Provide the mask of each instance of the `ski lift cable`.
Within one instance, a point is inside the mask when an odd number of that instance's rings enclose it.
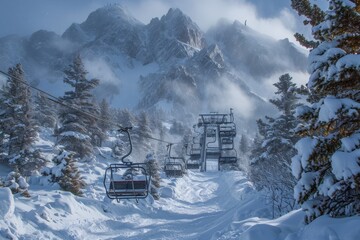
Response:
[[[1,70],[0,69],[0,73],[8,77],[17,79],[21,83],[43,94],[47,96],[47,100],[48,99],[53,102],[67,108],[78,111],[80,113],[97,120],[101,121],[105,123],[109,123],[114,126],[118,127],[121,131],[125,131],[128,127],[124,127],[119,124],[96,116],[88,112],[82,110],[74,106],[65,103],[59,98],[45,91],[33,86],[19,78],[13,75],[7,73]],[[142,137],[169,144],[179,144],[182,142],[174,143],[153,137],[142,135],[141,135]]]
[[[19,82],[41,93],[48,96],[47,98],[51,101],[65,107],[78,111],[78,112],[88,116],[97,120],[98,120],[109,123],[118,127],[121,129],[126,129],[120,125],[108,120],[100,118],[92,114],[82,110],[74,106],[72,106],[63,102],[62,100],[55,96],[49,93],[38,88],[33,86],[17,77],[10,74],[4,72],[0,70],[0,74],[1,73],[11,78],[15,78],[15,79],[19,80]]]

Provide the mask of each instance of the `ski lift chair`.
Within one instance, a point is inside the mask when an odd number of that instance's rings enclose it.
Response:
[[[109,178],[108,182],[105,186],[107,194],[110,199],[121,199],[142,198],[146,198],[148,194],[149,178],[142,173],[145,172],[145,168],[139,164],[132,164],[131,165],[123,164],[111,164],[107,170],[105,174],[105,179]],[[140,169],[142,171],[138,173]]]
[[[167,177],[182,177],[183,175],[183,168],[182,164],[178,163],[173,163],[167,162],[164,167],[164,171]]]
[[[168,147],[168,156],[165,162],[164,169],[164,171],[167,177],[182,177],[184,173],[183,163],[185,163],[185,162],[184,158],[180,157],[175,157],[171,156],[171,150],[172,144],[169,144]]]
[[[201,149],[200,144],[197,145],[199,145],[198,147],[194,147],[195,144],[192,144],[191,147],[190,152],[189,154],[187,150],[188,148],[188,144],[185,145],[186,151],[186,155],[189,156],[189,159],[186,161],[185,166],[186,169],[199,169],[200,165]]]
[[[221,151],[221,154],[219,158],[219,164],[233,164],[237,163],[237,153],[235,149],[230,149],[232,150]]]
[[[147,197],[149,193],[150,180],[150,176],[147,172],[145,167],[145,163],[133,163],[130,161],[125,161],[125,158],[129,156],[132,151],[132,147],[131,138],[129,132],[130,128],[121,128],[120,131],[125,132],[128,136],[130,147],[129,152],[121,158],[122,163],[112,164],[106,169],[104,179],[104,185],[107,197],[111,199],[116,199],[118,202],[122,199],[142,199]]]
[[[233,137],[222,137],[221,140],[221,150],[230,150],[234,149],[234,141]]]
[[[235,123],[231,122],[229,123],[221,124],[220,127],[219,131],[220,137],[235,137],[236,135],[236,127]]]
[[[195,160],[189,159],[188,161],[187,159],[186,165],[186,169],[199,169],[200,165],[200,164],[199,160]]]

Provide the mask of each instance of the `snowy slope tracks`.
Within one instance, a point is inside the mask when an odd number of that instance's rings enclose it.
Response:
[[[303,222],[304,214],[301,210],[294,211],[280,218],[273,220],[267,219],[271,214],[261,195],[253,189],[252,185],[241,172],[190,172],[182,178],[168,179],[163,175],[163,186],[160,190],[161,197],[159,201],[153,201],[150,196],[136,204],[135,200],[125,200],[118,203],[107,198],[102,186],[102,175],[105,164],[96,162],[94,167],[83,170],[87,180],[94,184],[89,184],[84,197],[79,197],[67,192],[60,191],[53,187],[43,190],[44,186],[32,184],[30,191],[31,197],[25,198],[18,195],[12,196],[8,190],[1,190],[1,217],[6,216],[0,219],[0,239],[132,239],[136,240],[155,239],[161,240],[172,239],[226,240],[230,239],[251,240],[307,240],[311,239],[324,240],[357,240],[360,232],[357,226],[360,221],[360,217],[355,217],[344,219],[332,219],[328,217],[321,217],[306,227]]]
[[[163,197],[158,201],[153,202],[150,197],[145,201],[141,201],[138,205],[133,201],[112,202],[107,199],[96,199],[105,195],[102,188],[94,187],[90,189],[94,194],[85,193],[90,197],[76,197],[70,193],[49,189],[45,191],[32,187],[31,192],[31,198],[27,199],[16,195],[14,201],[11,205],[14,209],[5,221],[0,222],[0,236],[4,238],[35,239],[167,239],[211,239],[215,233],[221,231],[229,226],[240,203],[238,199],[230,194],[234,180],[230,186],[225,180],[237,178],[243,181],[238,191],[248,186],[243,175],[239,172],[230,177],[223,173],[199,173],[189,172],[189,175],[181,179],[164,179],[164,186],[161,192]],[[96,180],[96,185],[102,185],[102,179],[98,172],[93,171],[89,179]],[[12,197],[10,193],[6,196]],[[90,195],[96,197],[91,199]]]

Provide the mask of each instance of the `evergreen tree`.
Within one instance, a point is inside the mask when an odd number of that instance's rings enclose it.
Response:
[[[127,109],[124,109],[120,110],[116,110],[115,113],[114,120],[117,122],[122,126],[127,127],[134,127],[136,124],[136,119],[134,115],[130,112],[131,111]]]
[[[63,191],[68,191],[73,193],[73,194],[81,196],[82,194],[82,190],[86,185],[79,172],[75,162],[73,154],[63,150],[52,160],[57,165],[52,168],[44,171],[43,174],[47,176],[47,175],[51,176],[51,182],[57,182]]]
[[[160,173],[160,169],[157,160],[154,158],[153,154],[147,154],[145,162],[146,164],[146,170],[151,177],[150,186],[150,193],[156,201],[160,199],[160,194],[159,196],[158,190],[160,187],[161,180]]]
[[[253,141],[252,146],[250,153],[250,159],[256,159],[259,155],[260,157],[262,149],[261,147],[263,139],[259,133],[256,133],[255,137]],[[258,121],[262,121],[260,118]],[[258,124],[258,129],[259,127],[259,122]]]
[[[293,158],[292,167],[293,174],[297,179],[297,184],[295,188],[295,197],[307,214],[307,223],[324,214],[332,216],[350,216],[360,213],[360,162],[359,158],[360,124],[360,60],[359,56],[360,50],[360,4],[359,0],[329,0],[329,8],[320,19],[310,14],[308,9],[309,1],[292,0],[293,7],[301,15],[305,15],[312,26],[313,37],[318,43],[312,47],[309,57],[310,78],[308,84],[310,95],[308,99],[310,106],[299,108],[297,112],[300,119],[305,123],[297,129],[299,134],[302,138],[296,145],[299,154]]]
[[[56,124],[57,120],[57,110],[55,104],[48,99],[44,94],[40,93],[38,93],[35,97],[35,108],[34,110],[35,114],[34,118],[39,126],[47,127],[50,128],[54,128]]]
[[[247,154],[249,150],[249,142],[248,137],[244,134],[242,134],[241,137],[240,144],[239,148],[240,150],[243,154]]]
[[[242,134],[241,137],[239,145],[239,149],[240,151],[238,165],[239,169],[244,170],[242,171],[248,172],[249,170],[249,153],[250,151],[249,140],[247,136],[248,135]]]
[[[298,98],[296,92],[296,85],[291,81],[291,77],[287,74],[280,77],[278,82],[273,85],[277,88],[275,94],[279,95],[279,98],[269,100],[280,110],[280,116],[276,118],[266,117],[266,121],[258,120],[258,124],[259,132],[264,138],[261,144],[256,151],[257,155],[253,156],[252,163],[250,169],[250,177],[258,189],[265,189],[270,193],[270,197],[273,205],[274,218],[276,212],[280,214],[286,213],[294,208],[293,189],[295,184],[295,180],[291,173],[290,164],[291,166],[291,159],[296,153],[294,145],[298,139],[293,132],[298,123],[295,117],[293,116],[295,108],[298,106],[297,102]]]
[[[143,159],[145,155],[152,152],[152,147],[150,141],[149,141],[152,137],[152,132],[149,125],[149,120],[147,115],[146,112],[142,111],[138,116],[137,118],[138,126],[136,126],[133,130],[133,137],[134,149],[137,151],[133,154],[139,159]]]
[[[7,135],[6,131],[8,126],[6,124],[6,111],[1,111],[0,114],[0,163],[4,163],[7,162]],[[5,87],[2,87],[2,89],[0,92],[0,109],[4,110],[5,108],[6,110],[6,104],[7,100],[4,96],[4,92],[6,95]]]
[[[2,184],[5,188],[6,187],[10,188],[13,194],[20,193],[24,196],[26,197],[30,197],[30,195],[28,191],[29,184],[27,183],[25,178],[17,171],[13,171],[9,173]]]
[[[93,117],[78,111],[80,110],[84,112],[90,113],[95,116],[99,115],[98,109],[94,104],[92,100],[93,98],[91,92],[99,83],[99,79],[93,79],[89,80],[85,77],[87,73],[79,54],[64,72],[65,73],[64,82],[68,84],[72,87],[72,91],[67,91],[62,99],[66,104],[72,106],[73,108],[62,107],[60,110],[59,117],[61,125],[58,131],[58,143],[64,145],[66,150],[75,152],[80,158],[91,155],[93,152],[93,146],[92,144],[96,138],[96,133],[100,131],[97,125],[97,120]]]
[[[104,98],[99,105],[100,111],[100,118],[105,120],[103,121],[99,121],[99,123],[98,125],[101,130],[103,134],[101,136],[101,142],[105,140],[107,135],[105,134],[111,129],[111,125],[110,123],[111,119],[110,108],[109,104]]]
[[[26,150],[22,150],[18,155],[9,160],[10,165],[14,165],[17,170],[18,168],[19,173],[24,176],[29,176],[33,174],[34,172],[39,170],[44,166],[45,166],[48,161],[42,156],[40,150],[30,149],[24,149]]]
[[[93,106],[87,111],[91,111],[92,115],[96,115],[96,118],[93,118],[89,119],[91,120],[89,124],[89,130],[91,133],[91,143],[95,146],[101,146],[103,141],[106,139],[107,135],[107,130],[105,130],[101,129],[101,124],[106,123],[110,124],[105,120],[104,122],[102,119],[102,111],[101,107],[96,101],[93,97],[92,100],[92,104]]]
[[[9,68],[8,73],[11,77],[9,77],[5,86],[3,89],[3,93],[1,101],[3,110],[0,114],[1,124],[1,137],[4,145],[2,147],[2,156],[6,158],[12,166],[13,165],[22,175],[25,171],[30,172],[41,167],[43,162],[32,154],[34,151],[30,149],[37,137],[38,133],[37,134],[38,129],[32,117],[32,112],[31,93],[26,81],[21,64],[17,64],[15,67]]]
[[[156,158],[157,159],[161,159],[161,160],[165,159],[166,155],[167,155],[167,151],[166,146],[164,143],[159,141],[158,143],[157,141]],[[159,128],[159,136],[160,140],[164,141],[165,137],[166,130],[164,126],[161,125]]]

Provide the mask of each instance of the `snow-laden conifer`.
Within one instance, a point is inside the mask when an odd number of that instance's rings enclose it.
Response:
[[[41,126],[51,128],[55,128],[57,121],[57,106],[52,102],[42,93],[37,93],[35,96],[35,106],[34,110],[35,114],[34,118],[39,126]]]
[[[50,182],[58,183],[62,190],[71,192],[76,195],[82,195],[82,190],[86,185],[80,174],[80,173],[76,165],[76,162],[74,158],[74,154],[66,151],[65,150],[61,150],[58,155],[54,157],[53,161],[55,164],[55,166],[51,168],[45,168],[42,173],[46,176],[50,176]]]
[[[316,19],[312,15],[306,14],[304,1],[309,5],[308,1],[293,0],[293,4],[298,13],[306,16],[312,27],[312,33],[317,43],[310,52],[309,59],[309,67],[310,75],[308,86],[311,94],[309,98],[310,106],[298,108],[296,115],[306,123],[297,129],[299,134],[303,137],[296,145],[299,154],[293,158],[292,167],[293,174],[297,179],[297,184],[295,188],[295,197],[307,214],[307,221],[311,221],[324,214],[328,214],[332,216],[350,216],[360,213],[360,94],[360,10],[360,2],[356,0],[329,0],[329,7],[320,20]]]
[[[8,73],[10,75],[4,87],[1,101],[2,109],[0,117],[2,148],[2,157],[6,159],[10,165],[17,169],[22,175],[26,172],[29,176],[34,170],[38,170],[44,163],[38,151],[31,148],[38,135],[38,128],[33,118],[33,108],[31,100],[31,94],[30,89],[27,85],[23,70],[21,64],[18,64],[14,67],[9,68]]]
[[[28,193],[28,189],[29,185],[24,177],[16,170],[17,171],[13,171],[8,174],[3,183],[4,188],[5,187],[9,187],[11,189],[12,193],[20,193],[24,196],[28,197],[31,195]]]
[[[138,125],[132,130],[132,137],[134,148],[134,156],[138,158],[139,159],[143,159],[146,154],[150,152],[152,152],[152,147],[150,139],[152,136],[152,132],[150,128],[150,122],[146,112],[142,111],[137,117],[137,121]]]
[[[112,127],[110,123],[111,119],[110,106],[108,102],[104,99],[100,102],[99,107],[100,111],[99,116],[101,120],[98,123],[99,129],[101,130],[99,135],[100,145],[101,146],[103,141],[106,140],[107,133],[111,128]]]
[[[275,93],[279,98],[269,100],[280,110],[280,116],[273,118],[267,116],[265,121],[260,119],[258,122],[259,133],[264,137],[260,144],[253,151],[250,169],[250,178],[258,189],[267,189],[273,206],[273,217],[275,217],[275,213],[282,214],[292,210],[295,205],[293,197],[293,188],[295,184],[295,180],[291,173],[291,159],[296,153],[294,145],[298,139],[295,135],[293,131],[298,122],[294,115],[294,111],[298,104],[297,89],[296,84],[292,82],[292,79],[289,74],[285,74],[280,77],[278,82],[273,85],[278,89]]]
[[[97,125],[97,119],[81,112],[85,112],[95,116],[99,116],[99,110],[93,102],[93,96],[91,91],[99,84],[99,79],[92,79],[88,80],[86,77],[87,72],[79,55],[77,55],[73,61],[64,72],[65,73],[64,82],[71,86],[71,90],[66,92],[62,99],[67,105],[74,107],[75,108],[62,107],[60,110],[59,117],[61,126],[58,130],[58,143],[64,146],[66,150],[75,152],[78,157],[82,158],[91,155],[93,152],[93,144],[97,137],[97,133],[101,131]]]

